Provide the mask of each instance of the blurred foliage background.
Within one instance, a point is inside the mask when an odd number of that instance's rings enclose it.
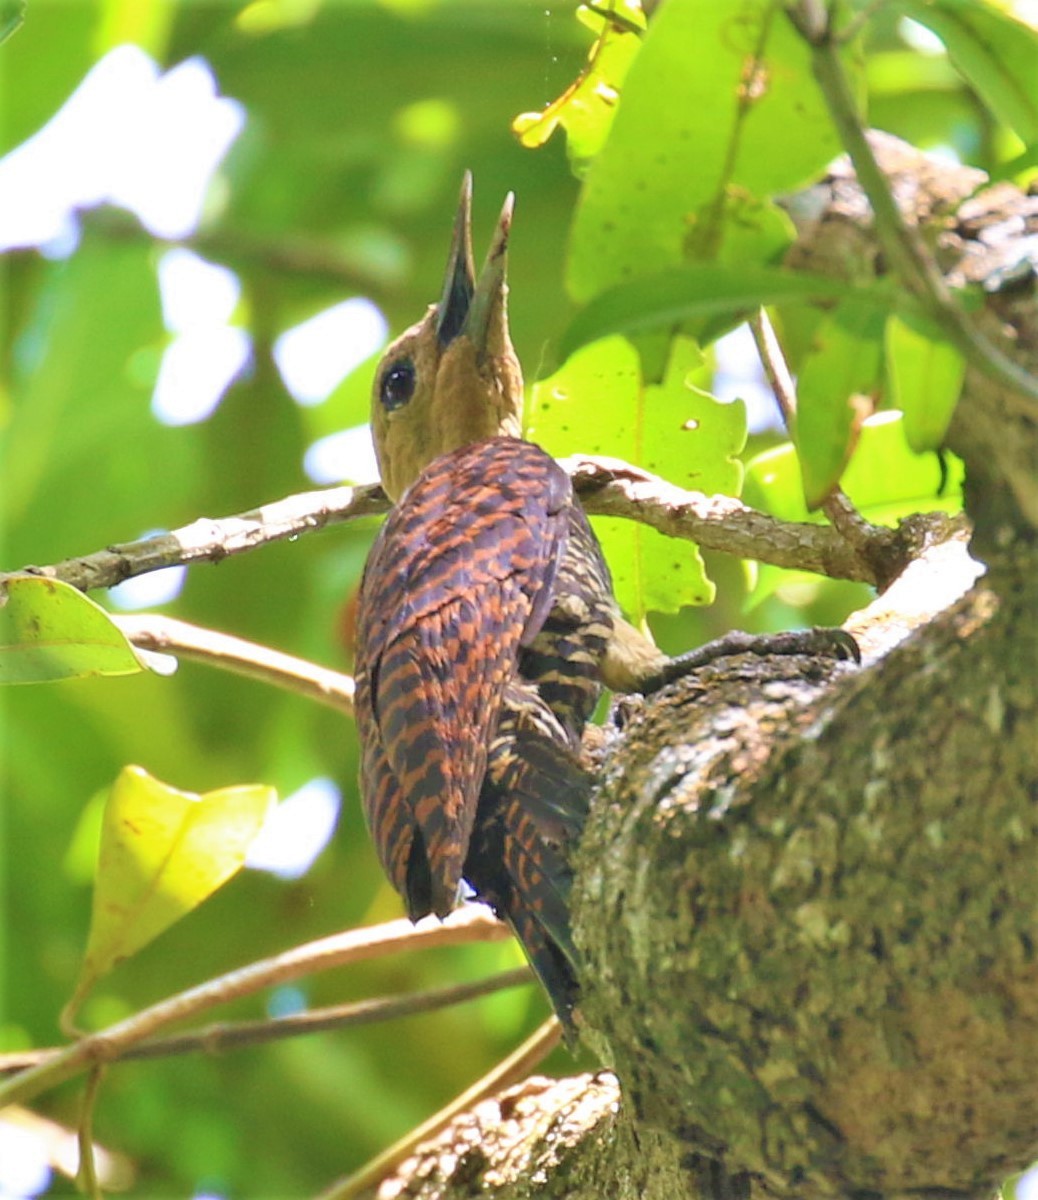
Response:
[[[241,289],[229,321],[252,339],[249,361],[205,420],[163,424],[150,406],[160,363],[174,336],[164,322],[156,271],[170,244],[123,210],[90,205],[77,214],[78,240],[46,250],[14,244],[1,256],[4,326],[0,329],[3,569],[47,563],[207,516],[225,516],[312,486],[303,457],[317,439],[365,421],[371,361],[349,374],[322,403],[305,407],[292,398],[271,357],[276,338],[302,321],[350,297],[369,297],[397,333],[437,297],[462,169],[474,171],[476,256],[480,255],[506,190],[518,195],[510,262],[512,332],[530,383],[553,366],[552,347],[573,309],[566,290],[568,236],[579,189],[561,132],[536,151],[523,147],[509,128],[516,115],[546,106],[579,75],[595,35],[568,4],[507,0],[29,0],[24,23],[1,48],[4,154],[26,142],[55,115],[93,66],[118,47],[135,44],[164,71],[197,56],[210,68],[219,94],[242,105],[243,125],[210,185],[200,225],[178,241],[235,272]],[[3,696],[1,1050],[52,1044],[85,947],[100,797],[126,763],[139,763],[164,781],[196,792],[255,780],[287,796],[314,779],[332,780],[343,796],[335,834],[307,873],[294,881],[250,869],[103,982],[85,1008],[82,1022],[93,1028],[221,971],[331,931],[400,915],[400,903],[378,872],[357,801],[355,733],[343,718],[280,691],[187,663],[171,679],[149,674],[8,689]],[[121,1065],[107,1074],[94,1135],[134,1160],[138,1195],[304,1196],[363,1161],[487,1070],[545,1015],[546,1003],[532,986],[430,1017],[228,1054]],[[346,670],[345,606],[357,583],[374,524],[366,521],[193,570],[165,611]],[[874,13],[857,66],[873,124],[991,171],[1013,160],[1023,147],[898,4]],[[735,625],[760,629],[839,619],[866,595],[860,587],[796,580],[746,612],[750,583],[740,563],[709,559],[718,594],[712,605],[652,619],[663,645],[684,648]],[[474,977],[520,960],[510,943],[390,960],[309,980],[293,1002],[322,1003]],[[46,1098],[46,1112],[74,1124],[78,1087],[71,1085]],[[716,49],[706,40],[679,48],[684,71],[704,71]],[[157,123],[137,152],[161,162],[176,133]],[[771,419],[760,418],[748,453],[781,439]],[[551,443],[558,453],[581,448],[583,424]],[[253,1000],[226,1015],[263,1015],[264,1001]],[[804,155],[805,180],[830,154]],[[697,377],[708,388],[716,365],[708,354]],[[568,1072],[574,1063],[561,1052],[548,1067]]]

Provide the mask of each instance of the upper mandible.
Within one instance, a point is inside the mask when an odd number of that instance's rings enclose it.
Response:
[[[471,234],[472,176],[465,172],[441,296],[421,320],[396,339],[384,353],[374,376],[371,406],[371,430],[384,489],[395,502],[414,481],[425,466],[437,456],[468,444],[500,435],[519,437],[521,430],[523,387],[521,369],[510,338],[507,309],[507,250],[514,200],[512,193],[506,196],[482,270],[475,276]]]

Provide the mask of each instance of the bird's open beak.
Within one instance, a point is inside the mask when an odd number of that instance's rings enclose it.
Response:
[[[463,179],[441,299],[437,307],[436,333],[441,346],[445,347],[461,332],[466,320],[475,290],[475,276],[471,237],[472,174],[466,170]]]
[[[508,243],[514,200],[512,192],[507,195],[479,279],[475,277],[471,235],[471,213],[472,179],[470,172],[466,172],[463,181],[442,296],[437,308],[437,337],[443,347],[463,332],[470,340],[481,358],[485,352],[492,316],[498,303],[503,305],[506,288]]]

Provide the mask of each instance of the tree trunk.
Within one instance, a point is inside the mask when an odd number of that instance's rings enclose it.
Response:
[[[990,1197],[1003,1180],[1038,1158],[1034,1071],[1038,1056],[1038,607],[1034,582],[1038,577],[1038,420],[1033,409],[971,370],[948,442],[966,461],[974,554],[987,565],[981,579],[954,524],[935,518],[929,546],[892,587],[849,624],[866,653],[863,667],[747,656],[722,660],[639,705],[624,704],[577,861],[574,931],[588,958],[581,1013],[585,1039],[615,1072],[558,1081],[531,1080],[468,1113],[382,1185],[381,1196],[694,1198],[811,1197]],[[987,330],[1015,337],[1017,358],[1038,363],[1038,320],[1033,271],[1003,290],[991,285],[1038,218],[1038,200],[1000,184],[949,214],[976,184],[976,172],[933,164],[909,148],[883,139],[875,143],[912,219],[938,223],[937,254],[950,279],[988,281]],[[862,195],[844,166],[826,183],[820,212],[802,227],[797,260],[857,275],[879,263]]]

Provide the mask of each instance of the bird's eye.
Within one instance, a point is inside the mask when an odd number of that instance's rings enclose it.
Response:
[[[404,359],[393,364],[383,375],[380,390],[380,400],[385,410],[391,412],[407,404],[415,390],[415,372],[413,364],[408,360]]]

